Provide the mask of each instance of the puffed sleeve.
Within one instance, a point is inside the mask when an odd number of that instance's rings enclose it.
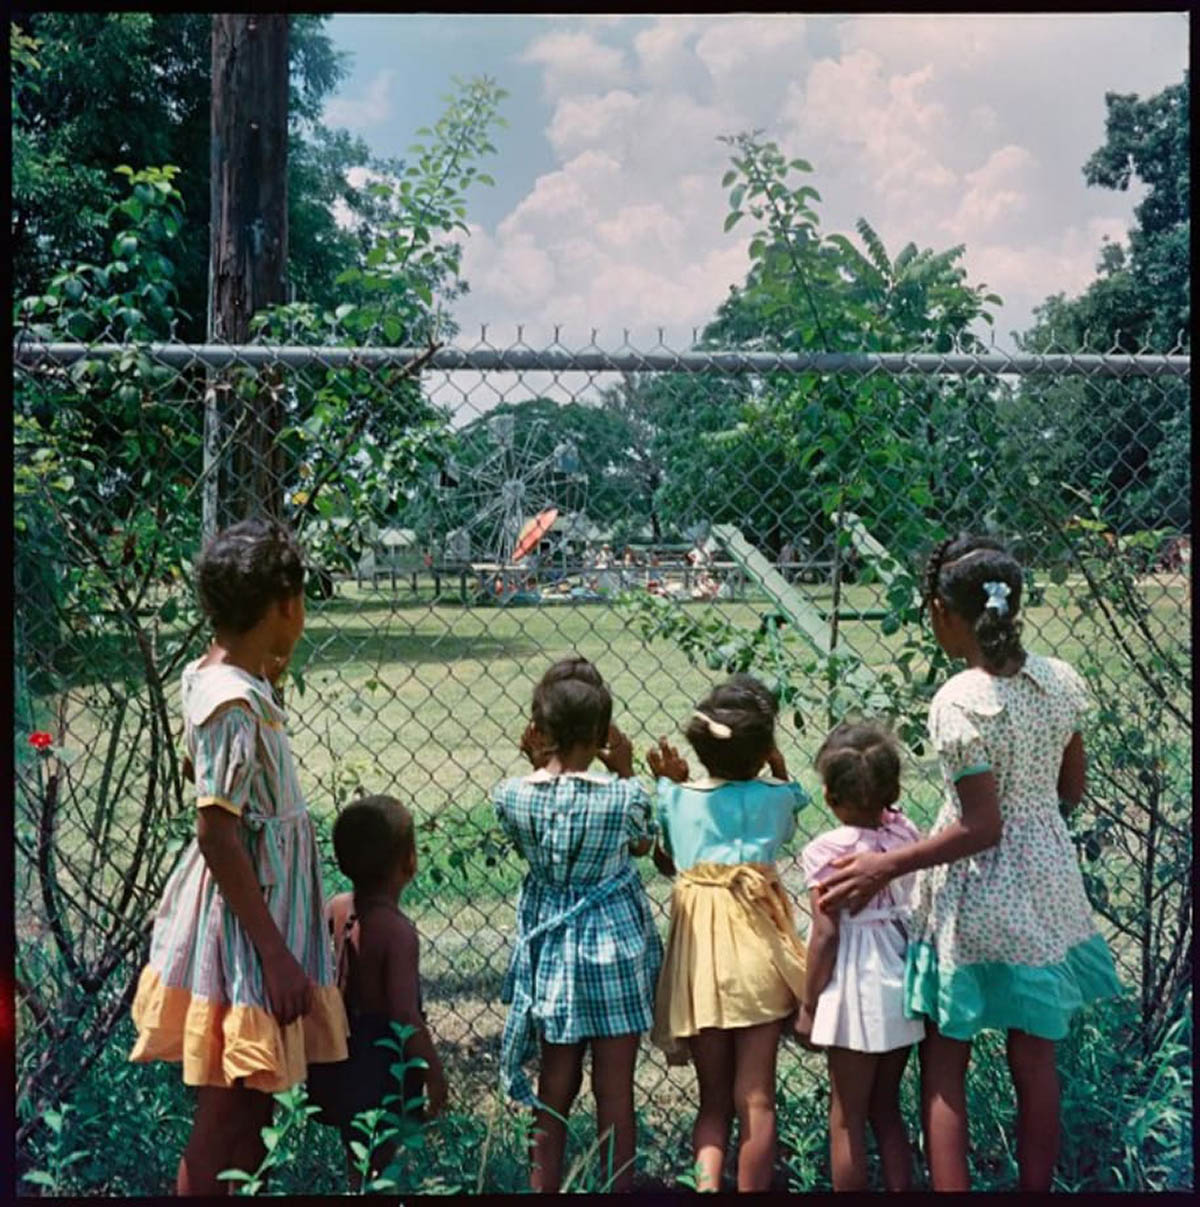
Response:
[[[626,833],[630,842],[637,842],[653,838],[657,832],[652,801],[646,789],[639,779],[627,779],[628,791],[626,817]]]
[[[797,814],[809,804],[811,798],[804,788],[797,782],[792,781],[782,786],[781,791],[786,793],[786,804],[787,814],[781,838],[782,843],[786,844],[794,837],[797,826]]]
[[[975,721],[961,704],[935,698],[930,708],[929,723],[930,739],[953,782],[970,775],[992,770],[991,759]]]
[[[674,781],[661,776],[657,781],[656,788],[657,809],[656,814],[658,828],[659,840],[664,850],[669,854],[673,854],[670,820],[672,803],[677,799],[678,786]]]
[[[515,843],[518,837],[509,809],[509,781],[504,780],[492,790],[491,797],[494,813],[501,830],[508,839]]]
[[[801,853],[800,860],[806,888],[815,887],[835,871],[831,865],[834,860],[847,853],[847,849],[828,834],[823,834],[809,842]]]
[[[1057,678],[1068,701],[1073,715],[1075,728],[1079,729],[1092,710],[1094,705],[1093,697],[1086,682],[1074,668],[1065,662],[1056,659]]]
[[[195,730],[194,774],[198,808],[216,807],[240,817],[249,800],[253,775],[257,762],[257,721],[248,708],[239,704],[233,704],[214,713]]]

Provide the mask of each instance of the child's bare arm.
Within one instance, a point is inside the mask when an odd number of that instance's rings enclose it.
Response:
[[[430,1032],[420,1012],[418,988],[419,982],[419,946],[415,929],[402,919],[395,918],[396,927],[388,945],[385,972],[385,986],[388,1017],[416,1028],[406,1046],[406,1056],[419,1058],[426,1063],[426,1093],[429,1116],[438,1115],[444,1108],[447,1096],[447,1086],[444,1071]]]
[[[210,806],[199,809],[197,823],[198,846],[225,901],[245,930],[261,959],[269,1003],[279,1022],[284,1026],[309,1012],[312,1006],[312,985],[303,969],[288,948],[268,909],[254,869],[242,840],[239,819],[221,807]]]
[[[676,868],[669,852],[662,846],[661,842],[655,841],[652,857],[656,869],[665,876],[672,877],[676,874]]]
[[[1079,804],[1084,794],[1086,775],[1086,761],[1082,735],[1076,731],[1071,737],[1064,749],[1057,784],[1057,790],[1060,801],[1073,808]]]
[[[833,972],[839,938],[838,916],[822,911],[819,904],[819,888],[810,890],[810,902],[813,922],[807,945],[805,992],[795,1026],[796,1035],[807,1045],[811,1031],[818,998],[828,984]]]

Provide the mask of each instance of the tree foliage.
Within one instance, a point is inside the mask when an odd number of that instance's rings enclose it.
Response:
[[[1189,131],[1189,78],[1186,72],[1182,82],[1142,101],[1135,95],[1107,93],[1106,142],[1088,158],[1083,170],[1088,184],[1124,191],[1135,177],[1147,187],[1128,237],[1128,247],[1107,242],[1100,250],[1096,278],[1077,299],[1054,294],[1035,310],[1035,324],[1018,341],[1027,351],[1165,352],[1189,346],[1190,308]],[[1155,526],[1165,521],[1178,528],[1188,527],[1190,421],[1186,383],[1176,380],[1136,379],[1088,384],[1083,398],[1079,381],[1022,386],[1023,409],[1058,432],[1053,448],[1043,450],[1054,463],[1050,471],[1079,489],[1102,491],[1106,519],[1122,532]]]
[[[164,11],[154,12],[31,12],[15,15],[11,45],[13,168],[11,237],[14,297],[30,294],[62,264],[96,261],[103,253],[106,211],[122,196],[113,171],[120,165],[174,164],[179,168],[177,187],[188,202],[188,219],[175,250],[179,334],[202,340],[205,328],[209,246],[210,104],[211,14]],[[347,72],[345,56],[335,51],[323,27],[326,16],[293,13],[290,26],[289,275],[296,297],[333,307],[348,296],[334,279],[357,260],[373,227],[384,217],[370,189],[351,185],[346,174],[354,167],[385,176],[404,170],[397,161],[372,159],[363,140],[320,126],[323,104]],[[341,201],[349,225],[339,227],[332,210]]]

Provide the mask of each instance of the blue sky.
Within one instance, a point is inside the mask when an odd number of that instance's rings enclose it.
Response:
[[[626,327],[637,345],[654,343],[659,325],[681,346],[745,272],[748,232],[722,233],[724,152],[715,135],[760,126],[790,154],[812,161],[824,230],[851,232],[860,214],[872,223],[893,255],[910,239],[940,249],[963,241],[970,280],[985,282],[1006,300],[997,322],[998,343],[1029,324],[1033,306],[1052,292],[1078,293],[1092,277],[1102,238],[1123,240],[1140,190],[1120,194],[1084,186],[1083,161],[1104,140],[1105,90],[1149,94],[1181,79],[1187,56],[1187,24],[1183,14],[1078,14],[808,17],[768,14],[617,18],[376,14],[336,15],[327,25],[334,45],[353,54],[351,73],[326,108],[327,124],[351,128],[379,154],[403,156],[416,128],[435,121],[452,76],[490,75],[509,91],[495,159],[484,168],[497,182],[469,197],[471,232],[462,264],[472,292],[455,308],[465,333],[479,324],[547,340],[561,323],[565,343],[583,345],[599,327],[601,344],[618,344]]]

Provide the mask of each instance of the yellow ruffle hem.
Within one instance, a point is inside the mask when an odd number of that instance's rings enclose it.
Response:
[[[670,1065],[689,1061],[689,1049],[682,1041],[706,1028],[732,1029],[757,1025],[785,1017],[793,1012],[804,991],[805,949],[797,935],[791,904],[772,864],[752,863],[727,865],[704,862],[678,874],[673,892],[670,928],[665,957],[657,987],[655,1021],[650,1039],[666,1053]]]
[[[141,974],[131,1011],[139,1035],[129,1059],[137,1063],[158,1060],[182,1062],[185,1085],[229,1088],[239,1081],[251,1089],[273,1094],[288,1089],[306,1079],[308,1064],[335,1062],[347,1059],[348,1022],[341,994],[335,985],[314,986],[312,1011],[301,1019],[282,1027],[269,1011],[252,1005],[230,1005],[193,996],[187,989],[166,986],[155,969],[147,965]]]

